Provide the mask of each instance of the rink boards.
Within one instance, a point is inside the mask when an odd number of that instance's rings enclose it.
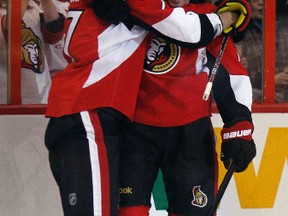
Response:
[[[58,189],[51,175],[48,164],[47,151],[44,146],[43,139],[45,128],[48,120],[41,115],[2,115],[0,118],[0,168],[1,172],[0,177],[0,207],[1,211],[0,216],[4,215],[15,216],[22,215],[61,216],[62,214]],[[257,146],[257,155],[253,162],[244,173],[234,174],[229,185],[218,210],[218,216],[224,216],[228,215],[237,216],[275,216],[288,214],[288,196],[288,168],[287,164],[288,152],[288,114],[276,114],[258,113],[253,115],[255,128],[254,135],[254,139]],[[151,211],[151,216],[166,216],[167,214],[164,209],[167,205],[163,188],[163,184],[158,183],[151,200],[153,205]],[[222,126],[222,122],[219,114],[213,114],[212,119],[214,125],[218,140],[220,140],[219,133]],[[219,180],[221,181],[225,173],[225,169],[220,161],[220,171]],[[219,152],[220,145],[218,144],[217,151]]]

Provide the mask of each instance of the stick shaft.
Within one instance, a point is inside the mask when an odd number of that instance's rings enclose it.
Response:
[[[214,215],[221,200],[224,194],[231,179],[233,175],[235,166],[234,167],[234,162],[232,161],[225,175],[217,193],[214,200],[213,201],[211,208],[209,212],[208,216],[214,216]]]
[[[226,34],[223,39],[218,55],[216,59],[213,67],[207,84],[204,92],[203,95],[202,99],[204,100],[208,100],[210,94],[212,89],[213,82],[215,78],[217,72],[223,55],[224,51],[225,50],[229,35],[227,34]]]

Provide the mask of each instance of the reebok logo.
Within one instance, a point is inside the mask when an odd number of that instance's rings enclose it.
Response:
[[[223,134],[223,138],[224,140],[234,138],[240,137],[251,136],[252,134],[252,129],[248,129],[246,130],[242,130],[230,132],[227,132]]]
[[[133,194],[132,189],[131,187],[127,187],[125,188],[120,188],[119,191],[120,194]]]

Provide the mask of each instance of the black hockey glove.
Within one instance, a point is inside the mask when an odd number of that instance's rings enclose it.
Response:
[[[116,25],[120,22],[127,23],[129,22],[130,14],[129,15],[130,10],[129,6],[126,4],[125,0],[93,0],[91,6],[97,16],[102,19],[106,21]]]
[[[238,42],[242,40],[244,38],[245,34],[245,30],[250,20],[251,16],[251,11],[250,4],[245,0],[223,0],[218,7],[217,13],[227,12],[227,11],[239,13],[239,17],[237,21],[234,25],[227,28],[222,32],[226,33],[230,33],[233,38],[234,42]]]
[[[254,127],[252,123],[248,121],[242,121],[237,123],[230,127],[224,127],[221,132],[222,141],[221,150],[221,159],[223,162],[226,169],[228,169],[230,163],[230,159],[234,160],[235,166],[235,172],[243,172],[247,168],[249,164],[256,155],[256,148],[253,138],[252,140],[252,135]]]

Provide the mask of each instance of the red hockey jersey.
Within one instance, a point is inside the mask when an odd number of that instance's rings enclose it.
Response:
[[[146,55],[142,80],[140,87],[134,121],[141,123],[154,126],[169,127],[183,125],[203,117],[210,116],[211,102],[203,100],[202,98],[208,79],[209,70],[205,65],[207,62],[207,52],[209,52],[210,61],[217,57],[219,51],[223,36],[219,37],[210,43],[207,48],[193,49],[181,47],[155,35]],[[226,47],[223,58],[221,62],[223,66],[219,69],[220,77],[214,85],[217,101],[220,113],[226,122],[232,121],[234,117],[246,119],[250,119],[251,115],[252,92],[251,85],[248,74],[246,70],[239,61],[236,49],[232,40],[230,39]],[[208,7],[204,8],[203,7],[196,10],[203,12],[213,9]],[[191,9],[191,5],[184,8],[188,11]],[[195,12],[195,5],[192,8]],[[228,97],[221,97],[226,94]],[[227,74],[227,76],[220,75]],[[229,107],[232,103],[234,105]]]
[[[57,117],[92,109],[99,107],[111,107],[120,111],[129,117],[133,116],[141,76],[146,46],[148,39],[146,30],[136,26],[129,31],[124,24],[114,25],[110,25],[103,21],[98,19],[89,5],[89,1],[72,1],[69,7],[68,18],[66,22],[66,34],[64,52],[69,58],[71,62],[63,71],[56,73],[53,77],[47,105],[46,116]]]
[[[207,49],[191,49],[177,46],[166,41],[161,38],[155,37],[152,42],[150,48],[147,53],[142,81],[140,87],[134,120],[140,123],[155,126],[169,127],[183,125],[203,117],[211,116],[211,100],[206,101],[202,99],[203,94],[208,80],[209,69],[204,66],[207,61],[206,52],[209,52],[209,58],[216,58],[220,48],[222,37],[218,38],[209,45]],[[217,74],[220,78],[217,79],[213,86],[213,90],[217,100],[216,101],[224,122],[231,122],[234,117],[241,117],[244,119],[250,119],[252,99],[252,90],[250,80],[247,71],[241,64],[238,59],[237,51],[232,40],[229,40],[221,62],[222,65]]]
[[[147,31],[139,27],[135,26],[130,31],[122,24],[116,25],[110,25],[97,18],[89,5],[90,0],[72,0],[70,4],[66,25],[65,54],[70,57],[71,62],[63,71],[56,74],[53,78],[47,106],[46,116],[50,116],[57,117],[99,107],[112,107],[132,118],[134,111],[140,82],[147,43],[149,39]],[[135,2],[137,7],[147,1],[152,4],[145,4],[147,12],[146,17],[138,14],[144,13],[142,9],[134,14],[141,18],[158,32],[165,34],[185,43],[193,44],[197,46],[205,42],[210,42],[216,35],[220,34],[222,26],[218,16],[212,13],[201,17],[194,13],[188,14],[181,9],[177,8],[173,9],[163,7],[161,0],[147,0],[143,1],[131,0]],[[179,30],[177,34],[170,34],[171,30],[171,22],[175,23]],[[208,38],[206,38],[202,31],[202,25],[206,25]],[[185,18],[185,26],[178,21]],[[201,27],[200,31],[196,30]]]

